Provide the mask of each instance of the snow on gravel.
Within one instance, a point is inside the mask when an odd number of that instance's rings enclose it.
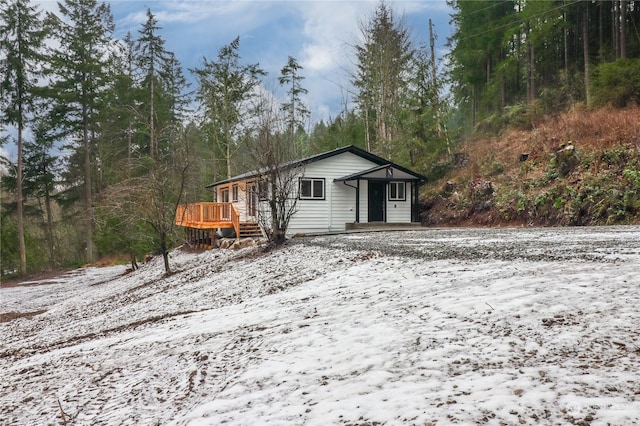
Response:
[[[0,425],[75,424],[79,425],[148,424],[177,425],[272,425],[581,424],[640,424],[640,276],[640,227],[610,228],[532,229],[430,229],[402,232],[352,234],[299,238],[280,250],[264,253],[261,249],[217,250],[194,254],[176,250],[170,259],[176,274],[164,278],[160,257],[124,276],[125,267],[83,268],[56,280],[0,289],[0,314],[8,314],[0,324],[2,384],[0,391]]]

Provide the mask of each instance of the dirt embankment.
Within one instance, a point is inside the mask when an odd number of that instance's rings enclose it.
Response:
[[[451,160],[454,165],[450,173],[444,178],[426,185],[422,192],[422,220],[425,225],[455,226],[460,225],[534,225],[549,226],[635,224],[640,223],[640,118],[640,107],[622,110],[574,111],[537,123],[530,131],[509,130],[496,137],[474,139],[463,144]]]

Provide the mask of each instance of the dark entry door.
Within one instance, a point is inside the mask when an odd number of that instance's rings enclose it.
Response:
[[[386,182],[381,182],[369,181],[368,186],[368,222],[385,222],[385,196]]]

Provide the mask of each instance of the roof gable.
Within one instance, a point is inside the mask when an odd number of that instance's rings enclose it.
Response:
[[[426,177],[382,158],[363,149],[350,144],[349,146],[338,148],[334,150],[286,163],[283,167],[289,168],[301,166],[323,160],[345,153],[351,153],[378,165],[366,171],[354,173],[353,176],[360,175],[374,169],[378,170],[381,168],[391,167],[413,176],[416,180],[425,181]],[[206,186],[210,188],[229,183],[244,180],[255,178],[261,175],[260,170],[254,170],[228,179],[216,182]]]

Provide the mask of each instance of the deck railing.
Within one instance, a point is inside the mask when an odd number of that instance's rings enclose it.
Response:
[[[209,202],[202,202],[183,205],[179,205],[176,211],[176,217],[175,221],[176,225],[181,226],[199,229],[234,228],[237,237],[239,236],[240,220],[239,212],[233,203],[225,202],[221,203]]]

